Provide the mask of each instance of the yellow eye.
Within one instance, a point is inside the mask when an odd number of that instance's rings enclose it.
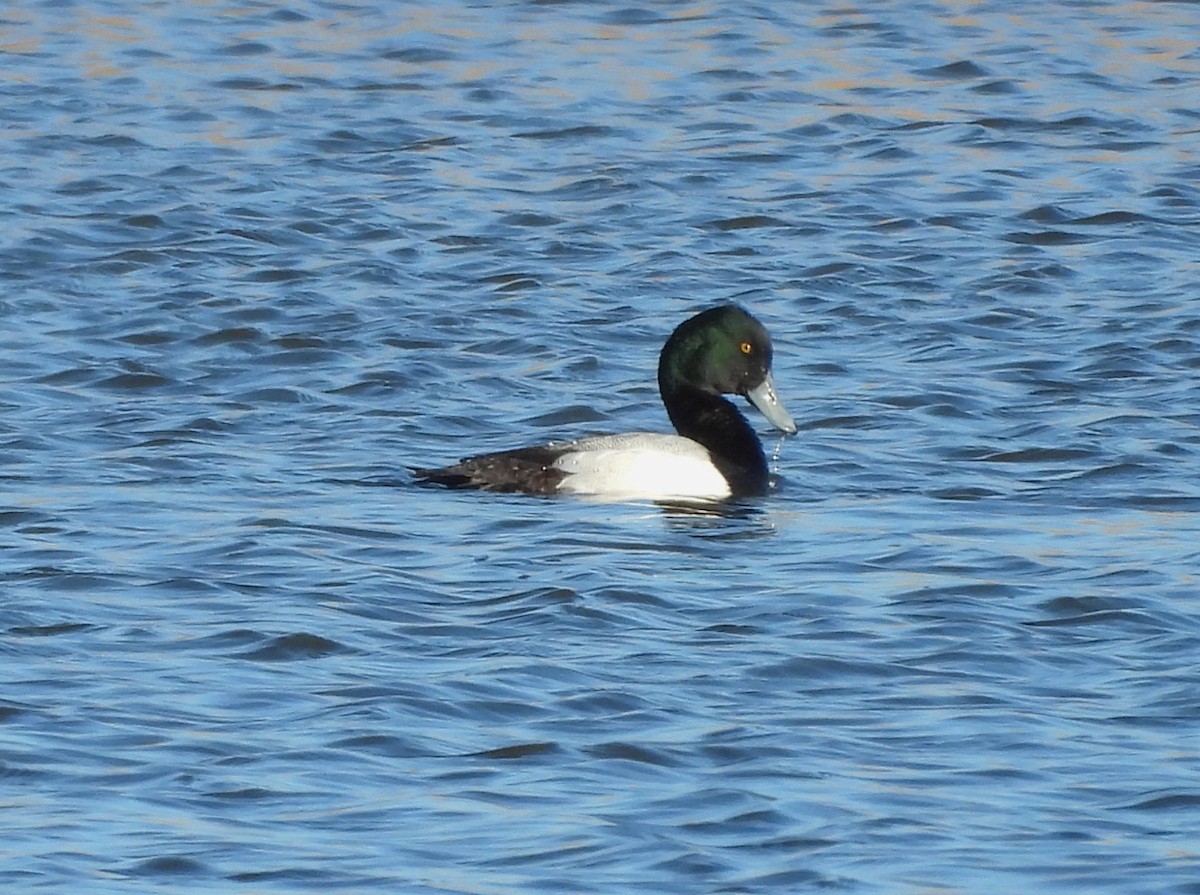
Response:
[[[747,341],[740,342],[739,348],[742,353],[746,355],[752,354],[753,350],[753,346],[751,342]]]

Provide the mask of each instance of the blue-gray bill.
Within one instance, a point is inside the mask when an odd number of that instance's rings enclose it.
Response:
[[[767,419],[776,428],[788,434],[794,434],[797,430],[795,423],[780,400],[770,374],[768,374],[759,386],[747,393],[746,397]]]

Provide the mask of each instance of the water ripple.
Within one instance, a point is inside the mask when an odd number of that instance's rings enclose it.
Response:
[[[856,890],[1195,892],[1197,617],[1200,316],[1193,308],[1200,171],[1187,153],[1196,128],[1195,16],[1189,4],[1047,6],[1032,17],[986,1],[965,16],[900,6],[716,8],[565,4],[248,8],[232,16],[165,7],[130,16],[65,16],[54,4],[7,15],[0,118],[12,149],[0,167],[9,227],[0,247],[0,482],[0,661],[6,662],[0,777],[15,784],[3,881],[9,888],[368,889],[429,893]],[[413,487],[405,468],[483,450],[604,430],[665,428],[653,374],[664,333],[694,308],[735,299],[755,309],[776,336],[776,378],[801,432],[766,447],[781,484],[767,499],[706,510],[449,493]]]

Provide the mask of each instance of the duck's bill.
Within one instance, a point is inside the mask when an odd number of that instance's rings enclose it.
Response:
[[[776,391],[772,378],[769,372],[760,385],[747,393],[746,397],[767,419],[774,427],[786,433],[795,433],[797,428],[792,418],[781,402]]]

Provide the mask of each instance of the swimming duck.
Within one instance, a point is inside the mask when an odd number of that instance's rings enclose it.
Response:
[[[480,455],[443,468],[413,469],[419,480],[451,487],[536,494],[586,494],[618,499],[708,501],[766,493],[771,480],[761,444],[747,420],[723,394],[741,395],[762,412],[775,428],[790,434],[797,428],[778,397],[771,374],[772,346],[768,332],[752,315],[734,304],[705,310],[680,324],[668,338],[659,356],[658,379],[661,398],[678,435],[642,432],[600,436]]]

